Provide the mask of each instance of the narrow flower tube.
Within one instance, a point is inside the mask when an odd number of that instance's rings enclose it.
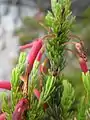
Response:
[[[29,55],[28,56],[28,63],[31,65],[33,65],[35,59],[38,53],[42,46],[42,42],[41,39],[37,41],[33,44],[32,50],[31,48]]]
[[[82,58],[80,56],[79,61],[82,72],[87,73],[88,71],[88,69],[86,61]]]
[[[28,72],[30,73],[32,69],[33,65],[34,62],[38,53],[42,46],[42,44],[43,44],[41,39],[39,39],[39,40],[34,42],[33,46],[30,51],[28,55],[28,56],[27,60],[29,65]]]
[[[88,73],[87,61],[87,57],[85,52],[84,45],[83,41],[80,41],[80,43],[76,43],[75,46],[77,53],[77,55],[79,62],[82,72],[86,73],[87,71]]]
[[[12,116],[12,120],[22,120],[22,116],[23,114],[29,107],[28,108],[29,103],[27,99],[26,98],[22,98],[18,103],[16,106]]]
[[[76,52],[71,51],[73,50],[68,50],[72,52],[73,54],[74,52],[77,57],[79,61],[79,62],[82,72],[86,73],[87,71],[88,73],[87,61],[87,57],[85,51],[84,45],[83,41],[79,41],[81,42],[70,42],[75,45]]]
[[[0,81],[0,88],[4,89],[11,90],[11,83],[8,81]]]
[[[0,120],[6,120],[6,115],[7,114],[4,113],[0,114]]]

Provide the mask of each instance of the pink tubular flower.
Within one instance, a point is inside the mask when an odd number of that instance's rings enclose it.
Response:
[[[0,120],[6,120],[6,115],[7,114],[4,113],[0,114]]]
[[[40,38],[36,39],[32,42],[28,44],[21,46],[19,48],[21,51],[25,49],[27,49],[33,47],[34,43],[38,41],[42,42],[42,39],[38,39]]]
[[[76,43],[75,45],[76,51],[77,49],[77,54],[79,62],[82,72],[86,73],[87,72],[88,72],[87,62],[87,58],[84,48],[84,44],[82,40],[80,43]]]
[[[42,44],[42,39],[38,39],[38,40],[34,42],[33,47],[31,49],[29,55],[28,53],[28,58],[29,70],[29,74],[31,72],[33,65],[34,62],[38,53],[41,48],[43,43]]]
[[[4,89],[11,90],[11,85],[9,81],[0,81],[0,88]]]
[[[81,69],[84,73],[87,73],[88,71],[88,69],[86,61],[82,58],[80,56],[79,61]]]
[[[72,53],[76,53],[75,54],[77,57],[78,58],[81,69],[84,73],[88,72],[87,62],[87,58],[84,46],[84,42],[80,40],[80,42],[68,42],[64,44],[70,44],[68,43],[74,44],[76,51],[77,52],[74,52],[73,51],[69,49],[69,51],[73,52]]]
[[[25,111],[30,107],[28,106],[29,104],[28,100],[26,98],[22,98],[18,103],[16,106],[12,116],[12,120],[22,120],[22,116]]]

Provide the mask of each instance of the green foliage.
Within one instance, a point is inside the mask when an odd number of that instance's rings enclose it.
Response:
[[[85,102],[85,97],[83,96],[80,101],[80,104],[78,106],[78,112],[77,119],[80,120],[85,120],[85,111],[86,107]]]
[[[42,89],[42,90],[39,101],[39,106],[42,104],[47,103],[48,100],[49,102],[50,97],[53,92],[55,88],[54,86],[54,82],[55,80],[53,76],[47,76],[46,84],[45,85]]]
[[[50,120],[63,120],[63,118],[61,114],[62,110],[60,106],[57,106],[54,102],[54,104],[51,105],[53,106],[49,106],[49,107],[46,112],[47,112],[46,119],[47,120],[47,119]]]
[[[63,88],[62,83],[62,76],[57,76],[59,77],[54,77],[54,90],[52,94],[51,94],[48,102],[47,102],[49,106],[47,110],[46,111],[46,119],[51,120],[62,120],[63,115],[62,114],[61,100]]]
[[[36,61],[34,63],[32,71],[31,71],[31,80],[32,80],[32,82],[34,82],[34,80],[36,80],[37,79],[37,75],[38,75],[38,69],[40,64],[38,61]],[[36,82],[36,81],[35,81]]]
[[[21,80],[20,79],[20,74],[21,76],[24,72],[25,67],[26,53],[22,52],[20,55],[18,63],[16,67],[12,70],[11,83],[11,93],[10,97],[11,97],[10,101],[9,101],[11,105],[9,107],[7,103],[9,102],[8,101],[6,94],[3,95],[2,108],[3,111],[7,113],[7,120],[11,120],[11,116],[13,111],[14,111],[14,108],[18,101],[19,100],[23,97],[22,91],[18,90],[20,89]]]
[[[60,72],[65,66],[66,61],[65,58],[65,45],[62,45],[66,42],[69,41],[68,36],[68,34],[71,28],[73,20],[74,20],[74,17],[71,16],[70,5],[71,4],[69,0],[59,0],[58,2],[55,0],[51,0],[51,2],[52,12],[48,12],[47,16],[45,17],[47,28],[48,26],[51,30],[52,31],[48,34],[52,34],[51,33],[55,35],[55,38],[50,38],[48,42],[47,43],[47,55],[50,61],[51,67],[52,70],[54,71],[58,71]]]
[[[82,78],[85,90],[88,95],[89,99],[90,97],[89,98],[90,95],[90,75],[88,71],[86,74],[82,73]]]
[[[89,120],[90,118],[90,75],[88,71],[86,74],[82,73],[82,77],[83,83],[85,90],[85,96],[83,96],[80,100],[80,105],[78,107],[78,117],[77,115],[78,120]]]
[[[35,99],[32,103],[32,108],[33,109],[29,110],[28,109],[27,116],[26,120],[31,120],[29,119],[34,120],[43,120],[44,118],[45,113],[44,112],[42,108],[42,106],[38,108],[37,105],[38,105],[38,101],[36,100]]]
[[[64,89],[62,94],[61,103],[63,110],[63,114],[64,118],[68,118],[69,114],[69,110],[70,110],[73,103],[75,99],[75,93],[74,89],[70,83],[66,80],[63,80],[63,83]]]
[[[12,90],[11,94],[12,108],[13,111],[14,109],[14,107],[20,98],[22,98],[22,95],[23,97],[22,91],[18,90],[20,89],[20,85],[22,81],[20,79],[20,75],[22,75],[24,73],[25,67],[26,54],[25,53],[21,53],[19,59],[17,66],[12,70],[11,84],[12,85],[11,92]]]
[[[35,61],[30,75],[30,79],[28,87],[28,96],[32,104],[33,100],[32,102],[33,97],[32,99],[33,93],[33,89],[37,87],[38,87],[38,76],[37,78],[38,74],[38,70],[40,63],[37,61]]]
[[[6,112],[7,114],[6,113],[7,117],[7,120],[11,120],[12,116],[12,112],[9,105],[10,103],[9,102],[11,101],[8,101],[8,98],[5,92],[4,94],[3,92],[2,97],[2,112]]]

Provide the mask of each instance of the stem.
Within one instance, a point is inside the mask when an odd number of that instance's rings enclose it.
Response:
[[[54,34],[47,34],[49,35],[45,35],[45,36],[41,38],[44,40],[48,38],[52,38],[57,36]]]
[[[23,93],[26,98],[28,95],[28,81],[29,77],[28,72],[28,66],[27,68],[24,76],[20,76],[20,79],[24,82]]]
[[[43,28],[49,32],[51,32],[51,30],[42,23],[40,21],[39,23]]]
[[[41,75],[39,75],[39,85],[40,93],[42,91],[43,83],[43,79]]]
[[[75,45],[80,42],[66,42],[61,45],[66,45],[71,44]]]
[[[69,33],[69,37],[71,38],[75,38],[80,40],[81,41],[83,40],[78,36],[71,33]]]
[[[88,71],[88,69],[86,61],[85,62],[84,58],[80,57],[77,53],[69,49],[66,49],[69,51],[75,54],[76,57],[78,58],[81,69],[84,73],[87,73]]]
[[[19,48],[21,51],[25,49],[30,48],[33,46],[33,42],[28,44],[27,44],[19,47]]]
[[[43,74],[48,72],[48,67],[47,69],[46,65],[48,61],[48,58],[46,58],[42,64],[40,66],[40,72],[43,73]]]

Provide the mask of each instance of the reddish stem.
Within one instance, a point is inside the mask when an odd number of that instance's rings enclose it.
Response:
[[[11,83],[8,81],[0,81],[0,88],[4,89],[11,90]]]
[[[33,46],[33,42],[28,44],[27,44],[19,47],[19,48],[21,51],[25,49],[30,48]]]
[[[45,112],[48,107],[48,104],[46,103],[44,103],[43,108],[44,106],[44,110]]]
[[[78,36],[74,34],[70,33],[69,32],[69,36],[71,39],[74,38],[79,40],[82,41],[82,39]]]

